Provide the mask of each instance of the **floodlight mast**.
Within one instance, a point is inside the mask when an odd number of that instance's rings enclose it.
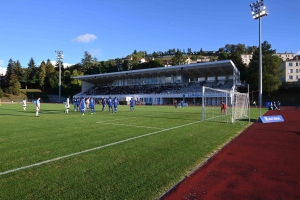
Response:
[[[55,51],[56,53],[56,58],[59,65],[59,102],[61,102],[61,60],[64,58],[63,51]]]
[[[268,15],[268,13],[266,10],[266,6],[264,6],[264,4],[263,0],[257,0],[257,1],[251,4],[250,5],[251,10],[253,19],[259,19],[259,98],[260,114],[261,116],[262,98],[262,54],[261,35],[261,18]]]

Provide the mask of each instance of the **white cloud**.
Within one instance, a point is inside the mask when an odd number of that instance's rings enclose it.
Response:
[[[92,34],[83,34],[85,35],[81,35],[75,38],[74,41],[82,43],[87,43],[93,41],[97,39],[97,36],[96,36]]]
[[[5,75],[6,73],[6,68],[2,67],[0,67],[0,75],[3,75],[1,74]]]
[[[6,67],[4,67],[4,60],[0,60],[0,75],[4,74],[5,76],[6,71]]]
[[[75,64],[64,63],[63,61],[63,65],[66,69],[66,67],[69,67]],[[55,66],[56,66],[57,61],[50,61],[54,67]]]

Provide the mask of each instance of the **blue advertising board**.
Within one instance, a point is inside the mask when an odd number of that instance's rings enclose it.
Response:
[[[259,121],[261,121],[263,123],[269,123],[280,122],[284,122],[284,120],[282,116],[280,115],[276,115],[272,116],[261,116],[259,117]]]

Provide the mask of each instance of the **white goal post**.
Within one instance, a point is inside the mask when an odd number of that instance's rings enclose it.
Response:
[[[202,120],[214,121],[226,123],[235,123],[236,121],[250,117],[249,110],[249,93],[240,93],[234,90],[223,90],[215,88],[205,87],[203,85],[202,92]],[[222,100],[226,105],[226,109],[221,109],[221,104]]]

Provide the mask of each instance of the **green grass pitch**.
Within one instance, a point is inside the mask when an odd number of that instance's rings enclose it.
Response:
[[[84,116],[70,108],[69,114],[64,114],[64,104],[41,104],[40,117],[35,117],[35,108],[34,104],[28,104],[26,112],[22,108],[22,103],[18,104],[1,104],[0,109],[0,199],[156,199],[193,170],[223,145],[237,135],[248,126],[248,119],[232,124],[205,121],[201,121],[201,107],[186,107],[176,109],[172,106],[135,106],[135,112],[130,112],[129,106],[119,106],[117,113],[101,112],[101,105],[96,105],[97,114],[93,115],[88,111]],[[258,119],[259,109],[251,109],[251,121]]]

